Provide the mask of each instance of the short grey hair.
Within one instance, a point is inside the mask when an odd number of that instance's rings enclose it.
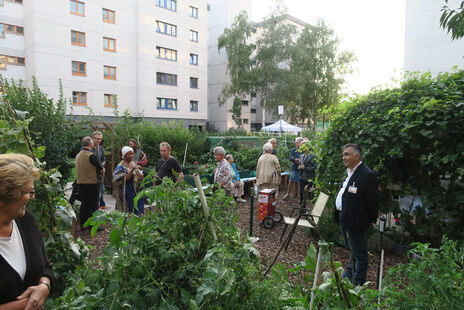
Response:
[[[102,136],[104,134],[100,131],[94,131],[92,135],[92,137],[96,137],[98,135]]]
[[[233,158],[232,154],[227,154],[225,157],[225,159],[228,161],[232,156]]]
[[[217,155],[215,154],[224,155],[224,157],[226,153],[224,148],[222,146],[218,146],[214,148],[213,153],[213,154]]]
[[[273,149],[273,148],[272,144],[268,142],[269,143],[265,143],[263,146],[263,152],[266,153],[271,153]]]
[[[303,137],[297,137],[295,140],[295,142],[301,143],[304,139]]]
[[[82,146],[85,147],[92,145],[93,145],[93,141],[91,137],[87,136],[85,136],[82,140]]]
[[[362,152],[361,147],[357,144],[353,144],[349,143],[351,144],[347,144],[343,146],[343,150],[345,150],[347,148],[351,147],[353,148],[354,154],[359,154],[361,159],[362,157]]]

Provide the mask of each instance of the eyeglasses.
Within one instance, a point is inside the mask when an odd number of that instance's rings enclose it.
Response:
[[[31,196],[35,195],[35,189],[33,189],[29,191],[22,191],[22,194],[29,194],[27,195]]]

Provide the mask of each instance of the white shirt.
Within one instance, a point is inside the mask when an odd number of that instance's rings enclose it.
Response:
[[[339,211],[343,210],[342,209],[342,197],[348,183],[351,177],[357,168],[362,162],[361,160],[351,171],[348,167],[347,170],[347,176],[343,183],[343,185],[339,192],[338,193],[336,200],[336,209]]]
[[[23,281],[25,276],[26,270],[26,259],[22,239],[17,225],[15,220],[13,220],[13,227],[12,232],[10,237],[0,237],[0,254],[17,273],[18,273]]]

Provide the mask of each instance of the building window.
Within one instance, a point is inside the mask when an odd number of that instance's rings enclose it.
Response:
[[[104,107],[115,107],[115,99],[116,95],[112,94],[104,94]]]
[[[177,26],[172,24],[165,23],[157,20],[156,22],[157,24],[156,32],[176,37],[177,35]]]
[[[177,1],[175,0],[156,0],[156,6],[167,9],[173,11],[177,11]]]
[[[70,13],[75,15],[84,16],[85,16],[85,4],[82,2],[74,0],[70,0]]]
[[[25,64],[25,58],[21,57],[12,56],[0,55],[0,59],[3,57],[3,60],[0,60],[0,63],[1,62],[7,64],[16,65],[20,65],[24,66]],[[6,64],[5,67],[6,69]]]
[[[102,9],[102,16],[103,22],[105,22],[115,24],[115,11],[107,9]]]
[[[246,100],[242,100],[241,102],[243,106],[248,106],[249,104],[250,103]]]
[[[247,119],[243,119],[243,124],[248,124],[249,122],[249,120]]]
[[[190,88],[198,88],[198,78],[192,77],[190,77]]]
[[[255,114],[256,114],[256,109],[250,109],[250,113]]]
[[[22,4],[23,2],[23,0],[8,0],[6,1],[15,3],[19,4]],[[4,1],[2,0],[0,1],[0,5],[3,5],[4,3]]]
[[[8,61],[8,56],[2,55],[0,55],[0,69],[2,70],[6,70],[6,65]]]
[[[81,92],[73,91],[73,104],[76,105],[87,105],[87,93],[85,92]]]
[[[177,61],[177,52],[176,50],[160,47],[157,46],[156,49],[156,57],[162,59],[174,61]]]
[[[190,11],[190,17],[194,18],[198,18],[198,8],[191,6],[189,7]]]
[[[159,98],[158,96],[157,101],[157,109],[176,110],[177,110],[177,99],[167,98]]]
[[[194,54],[190,54],[190,64],[194,65],[198,65],[198,55]]]
[[[19,26],[5,24],[3,25],[2,25],[4,29],[4,32],[9,33],[21,35],[24,35],[24,28]]]
[[[190,111],[198,111],[198,101],[190,101]]]
[[[193,30],[190,30],[190,36],[191,36],[190,40],[194,42],[198,42],[198,32]]]
[[[116,79],[116,67],[108,66],[105,65],[104,68],[104,78],[107,79]]]
[[[72,75],[82,76],[86,76],[86,63],[82,62],[72,61]]]
[[[71,30],[71,41],[72,45],[85,46],[85,33]]]
[[[5,36],[5,26],[4,24],[0,24],[0,38],[4,38]]]
[[[107,51],[116,52],[116,40],[111,38],[103,37],[103,50]]]
[[[160,72],[157,72],[157,84],[161,84],[168,85],[177,86],[177,75],[173,74],[164,73]]]

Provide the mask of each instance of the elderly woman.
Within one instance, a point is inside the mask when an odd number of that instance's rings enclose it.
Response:
[[[0,309],[41,309],[50,292],[53,272],[46,256],[42,237],[32,213],[26,210],[26,204],[34,198],[34,186],[33,181],[39,178],[39,172],[32,159],[25,155],[19,154],[1,154],[0,159]]]
[[[233,189],[233,185],[232,181],[233,177],[233,173],[230,164],[226,161],[225,156],[226,154],[224,148],[220,146],[214,148],[213,152],[216,160],[218,162],[217,167],[215,170],[214,178],[214,182],[219,184],[223,188],[225,189],[227,197],[231,195]]]
[[[281,175],[281,170],[279,162],[277,156],[272,154],[273,148],[272,143],[266,143],[263,147],[263,154],[258,160],[256,172],[256,184],[258,187],[258,191],[266,188],[275,188],[279,183]]]
[[[122,160],[115,169],[113,175],[113,182],[116,201],[116,209],[122,211],[131,213],[133,212],[137,215],[142,215],[144,212],[144,203],[142,198],[138,200],[137,207],[134,211],[134,199],[136,195],[137,184],[139,180],[141,181],[143,176],[139,166],[133,161],[134,155],[133,149],[128,146],[124,146],[119,153]]]

